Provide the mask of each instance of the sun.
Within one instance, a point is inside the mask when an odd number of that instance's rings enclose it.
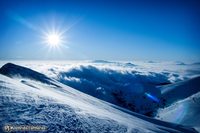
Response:
[[[50,32],[44,32],[43,41],[44,39],[43,43],[47,44],[50,48],[57,48],[64,44],[65,43],[63,34],[61,34],[61,32],[52,31]]]
[[[62,40],[61,41],[61,36],[59,34],[53,33],[51,34],[49,34],[45,37],[48,37],[46,39],[48,44],[54,46],[60,45],[60,44]]]
[[[41,35],[40,33],[41,40],[42,38],[41,44],[43,44],[49,48],[51,50],[60,50],[64,48],[68,48],[69,40],[68,41],[69,37],[69,36],[67,32],[69,28],[64,27],[59,25],[60,24],[55,25],[57,24],[51,24],[53,25],[48,26],[50,25],[44,26],[44,29],[41,29]]]

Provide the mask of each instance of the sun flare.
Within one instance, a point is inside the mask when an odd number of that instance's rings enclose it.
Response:
[[[41,39],[42,39],[41,43],[48,47],[50,51],[53,50],[57,50],[62,51],[60,50],[64,48],[68,48],[67,44],[68,45],[69,44],[68,35],[69,34],[65,32],[67,32],[69,28],[63,27],[65,26],[60,26],[59,24],[55,25],[57,24],[51,24],[53,25],[48,26],[50,25],[44,26],[44,29],[41,29]]]
[[[60,44],[61,42],[61,37],[57,34],[50,34],[48,35],[47,36],[47,43],[50,45],[56,46]]]

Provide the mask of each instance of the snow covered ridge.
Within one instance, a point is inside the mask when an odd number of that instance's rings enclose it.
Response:
[[[44,74],[39,73],[28,68],[27,68],[20,66],[10,63],[9,63],[5,64],[5,65],[1,67],[0,72],[0,73],[9,77],[17,77],[28,78],[34,80],[39,81],[43,83],[54,85],[57,86],[51,82],[52,80],[44,75]]]
[[[2,127],[7,124],[24,125],[42,125],[46,126],[49,132],[95,132],[117,132],[121,133],[126,132],[138,133],[169,132],[180,133],[178,132],[191,133],[195,133],[197,132],[194,128],[174,124],[146,117],[129,111],[120,107],[107,103],[83,93],[56,81],[50,78],[46,79],[48,77],[44,75],[41,77],[45,78],[44,82],[40,79],[40,73],[38,73],[29,69],[11,64],[6,64],[8,65],[0,72],[7,76],[0,75],[0,120],[0,126]],[[8,70],[15,70],[15,73],[9,74]],[[30,74],[21,74],[25,71],[32,73]],[[38,75],[32,77],[30,75]],[[0,132],[3,132],[1,127]],[[50,82],[46,82],[47,79]],[[17,74],[16,72],[21,72]],[[37,80],[39,75],[39,80]]]
[[[200,76],[187,80],[183,81],[172,84],[159,87],[159,88],[161,91],[163,98],[167,100],[166,104],[169,105],[180,100],[182,100],[190,96],[199,92],[200,92]]]
[[[199,116],[200,108],[200,77],[198,77],[184,81],[178,82],[173,84],[160,87],[162,95],[166,100],[166,105],[164,109],[159,109],[157,116],[157,118],[162,120],[179,124],[181,124],[194,127],[200,132],[200,114]]]
[[[200,92],[197,93],[189,97],[174,103],[168,107],[163,109],[160,109],[157,115],[157,117],[158,119],[179,124],[181,124],[194,127],[200,132],[200,97]]]

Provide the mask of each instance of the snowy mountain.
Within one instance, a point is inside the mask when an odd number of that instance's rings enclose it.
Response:
[[[164,99],[166,99],[166,102],[167,106],[172,104],[172,103],[176,102],[180,100],[182,100],[190,96],[199,92],[200,92],[200,78],[199,76],[188,80],[182,81],[172,84],[166,85],[159,87],[160,91],[161,89],[161,94]]]
[[[176,102],[170,106],[166,108],[162,109],[160,109],[157,115],[157,118],[161,120],[162,120],[179,124],[190,126],[194,127],[200,132],[200,97],[200,92],[197,93],[183,100]]]
[[[193,133],[197,132],[193,128],[186,126],[179,125],[161,121],[131,112],[125,109],[120,107],[103,101],[83,93],[46,76],[45,75],[24,67],[18,66],[10,63],[3,66],[0,70],[0,100],[1,104],[0,113],[0,125],[1,127],[7,124],[16,124],[14,125],[23,124],[39,124],[43,125],[47,127],[48,131],[53,132],[100,132],[117,132],[121,133],[126,132],[140,133],[151,132],[178,132]],[[2,127],[0,130],[2,131]]]
[[[1,67],[0,72],[0,73],[9,77],[19,77],[31,79],[36,81],[40,81],[40,82],[53,85],[58,86],[51,81],[53,80],[49,78],[43,74],[37,72],[32,70],[31,69],[16,65],[11,63],[9,63],[5,64],[5,65]]]
[[[200,130],[200,114],[199,116],[200,108],[200,77],[196,77],[185,81],[178,82],[173,84],[167,85],[160,87],[163,98],[166,100],[166,107],[163,109],[159,109],[157,116],[158,119],[166,121],[184,125],[191,126],[195,127],[199,132]]]

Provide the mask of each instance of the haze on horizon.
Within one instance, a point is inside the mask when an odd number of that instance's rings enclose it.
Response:
[[[141,0],[143,1],[135,0],[133,1],[113,0],[108,1],[104,0],[87,0],[83,1],[79,0],[73,0],[69,1],[63,0],[14,0],[1,0],[0,3],[0,58],[1,60],[10,59],[45,60],[94,60],[98,59],[111,60],[161,60],[184,61],[200,61],[200,40],[199,42],[200,34],[200,2],[197,0],[175,0],[163,0],[162,2],[158,0]],[[52,36],[50,32],[56,32],[59,36],[53,35],[53,38],[58,40],[47,39],[56,42],[62,42],[62,45],[51,46],[44,43],[45,41],[44,34],[47,33],[47,37]]]

